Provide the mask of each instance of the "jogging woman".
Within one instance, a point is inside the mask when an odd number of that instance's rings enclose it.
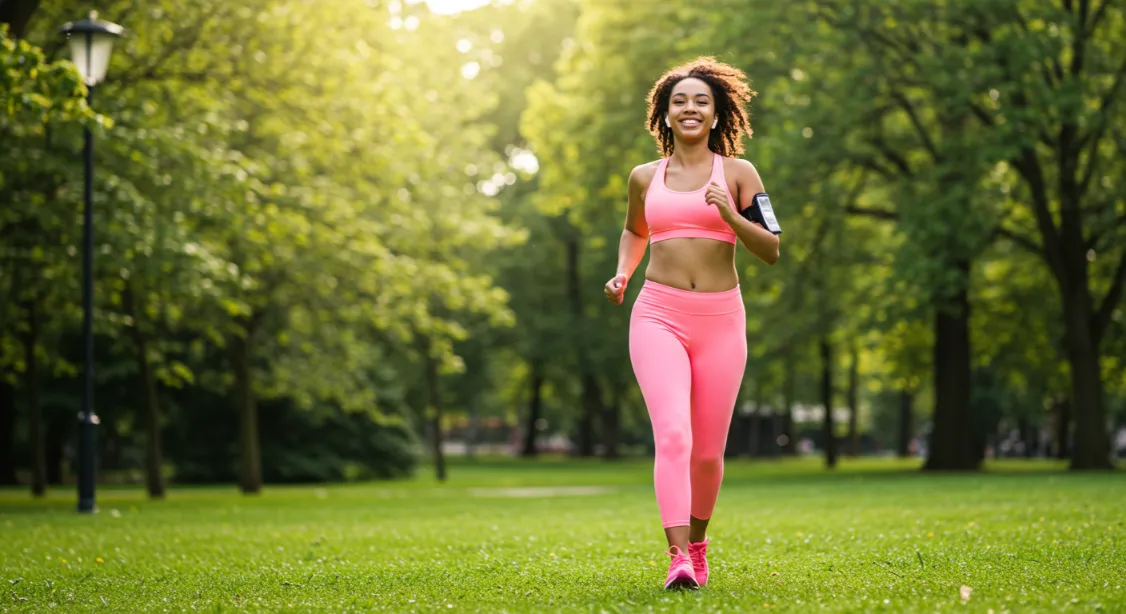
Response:
[[[697,588],[708,581],[707,529],[720,489],[726,440],[747,359],[746,317],[734,260],[736,243],[741,243],[761,261],[773,265],[779,258],[779,236],[740,214],[766,193],[754,165],[735,156],[742,153],[742,138],[752,135],[745,106],[754,95],[742,71],[705,56],[667,72],[654,85],[648,96],[648,128],[655,138],[663,158],[634,168],[628,179],[628,208],[620,241],[617,273],[605,286],[605,294],[613,304],[621,304],[628,282],[651,244],[650,260],[631,314],[629,340],[631,362],[650,416],[656,448],[654,478],[657,505],[672,558],[664,588]]]

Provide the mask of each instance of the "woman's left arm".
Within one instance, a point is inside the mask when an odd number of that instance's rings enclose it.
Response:
[[[712,183],[707,192],[707,201],[717,207],[724,220],[735,232],[745,247],[758,258],[769,265],[775,264],[780,256],[780,238],[758,224],[747,220],[738,212],[754,204],[754,195],[764,193],[765,189],[757,171],[751,163],[741,159],[736,161],[736,182],[738,197],[735,201],[739,210],[733,209],[728,198],[726,187]]]

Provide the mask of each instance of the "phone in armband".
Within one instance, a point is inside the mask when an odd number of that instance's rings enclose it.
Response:
[[[770,232],[776,235],[782,234],[782,230],[773,211],[768,194],[764,193],[758,193],[753,198],[753,203],[748,207],[741,211],[742,216],[752,222],[760,224]]]

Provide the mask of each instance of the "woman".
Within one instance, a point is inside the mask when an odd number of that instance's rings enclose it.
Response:
[[[733,258],[737,240],[767,265],[779,259],[779,237],[739,214],[765,191],[756,169],[748,162],[731,156],[742,154],[742,137],[752,135],[744,105],[755,95],[741,71],[706,56],[669,71],[660,78],[648,94],[648,128],[657,141],[663,158],[634,168],[628,180],[628,208],[619,247],[617,274],[604,287],[609,301],[620,305],[628,282],[650,243],[652,247],[644,282],[631,313],[629,344],[631,360],[652,424],[656,449],[654,476],[657,503],[672,559],[664,588],[697,588],[708,581],[706,530],[720,489],[726,440],[747,357],[745,311]]]

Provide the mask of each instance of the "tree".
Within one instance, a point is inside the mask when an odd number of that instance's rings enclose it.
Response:
[[[66,160],[58,141],[82,122],[96,123],[83,101],[85,89],[71,63],[48,61],[41,50],[25,40],[9,39],[6,26],[0,25],[0,139],[7,143],[0,155],[0,250],[0,379],[7,388],[22,380],[29,415],[32,457],[32,491],[37,496],[45,493],[47,473],[40,388],[44,373],[69,367],[58,352],[51,351],[50,342],[64,324],[76,315],[72,304],[68,310],[64,296],[77,289],[76,250],[66,250],[71,237],[79,235],[72,211],[76,192],[70,191]],[[0,392],[0,419],[11,426],[3,432],[8,440],[0,442],[6,451],[13,449],[16,391]],[[4,471],[11,479],[14,466]]]
[[[856,41],[884,69],[870,72],[868,82],[877,86],[909,120],[919,146],[931,156],[942,185],[980,185],[983,167],[1001,164],[1014,175],[1020,207],[995,213],[996,224],[969,226],[990,231],[984,238],[1004,237],[1042,257],[1056,279],[1063,306],[1077,430],[1083,453],[1073,456],[1073,469],[1109,467],[1099,362],[1101,335],[1126,283],[1126,253],[1104,260],[1108,265],[1089,266],[1088,253],[1104,251],[1122,227],[1119,199],[1093,179],[1119,148],[1112,128],[1121,111],[1118,103],[1126,63],[1122,59],[1123,10],[1112,3],[1068,2],[1058,5],[1012,0],[988,5],[958,1],[938,8],[909,1],[852,11],[846,3],[820,2],[815,9],[817,17]],[[958,390],[958,402],[939,402],[935,437],[940,443],[956,430],[956,416],[940,408],[963,406],[966,369],[959,368],[956,380],[940,379],[938,390]],[[935,459],[938,466],[963,466],[969,462],[968,447],[959,444]],[[964,357],[965,326],[952,321],[935,340],[957,339],[951,350]],[[882,153],[898,172],[917,171],[910,158],[884,146]],[[1092,277],[1108,280],[1102,301],[1091,297]],[[942,268],[951,271],[969,271],[964,257]],[[969,240],[970,253],[979,253],[983,243]],[[944,151],[943,143],[953,136],[957,149]],[[950,163],[972,161],[971,166],[957,171]],[[939,351],[935,358],[950,361],[950,352]],[[969,304],[955,296],[955,304]],[[955,236],[966,237],[966,227]]]
[[[345,0],[330,5],[264,0],[250,5],[207,2],[184,6],[166,2],[139,13],[125,1],[105,6],[105,16],[134,27],[137,32],[114,58],[113,79],[100,91],[99,106],[122,120],[108,148],[100,191],[113,204],[100,210],[99,306],[104,321],[127,329],[149,426],[149,489],[160,492],[157,381],[173,386],[193,383],[229,394],[241,424],[242,489],[257,493],[262,480],[258,433],[258,399],[288,399],[309,412],[326,401],[345,411],[371,411],[387,378],[380,364],[391,346],[410,346],[414,330],[425,336],[442,370],[457,369],[452,343],[465,335],[460,319],[484,313],[499,327],[508,323],[504,292],[472,267],[484,252],[518,243],[522,235],[496,221],[495,201],[477,191],[464,172],[471,161],[486,167],[496,159],[485,147],[484,130],[471,125],[489,108],[490,97],[463,79],[464,87],[445,88],[456,72],[454,39],[447,28],[414,31],[388,20],[387,10]],[[419,91],[436,99],[423,114],[397,103]],[[337,46],[306,52],[325,28],[339,32]],[[445,54],[429,54],[429,63],[412,61],[437,40],[449,45]],[[51,3],[36,17],[49,26],[66,7]],[[227,364],[202,361],[220,347]]]
[[[1125,146],[1119,126],[1126,115],[1122,99],[1126,97],[1126,50],[1121,43],[1126,35],[1126,11],[1116,3],[1079,1],[1047,6],[1016,2],[981,16],[989,26],[974,33],[983,45],[996,45],[1003,82],[998,97],[1009,105],[979,110],[975,115],[983,128],[1003,132],[1018,142],[1008,161],[1020,178],[1024,205],[1004,231],[1010,239],[1041,257],[1055,278],[1064,314],[1066,355],[1070,368],[1076,444],[1071,460],[1071,469],[1111,469],[1104,387],[1099,358],[1105,332],[1126,286],[1126,251],[1122,231],[1126,226],[1126,210],[1121,193],[1103,173],[1120,166]],[[1039,242],[1030,240],[1025,222],[1033,220]],[[1045,21],[1057,24],[1066,38],[1050,34]]]

